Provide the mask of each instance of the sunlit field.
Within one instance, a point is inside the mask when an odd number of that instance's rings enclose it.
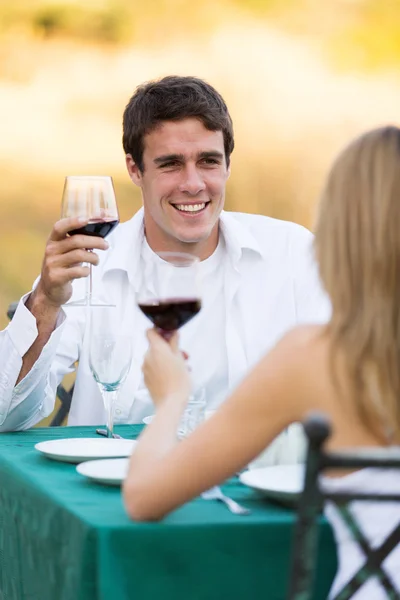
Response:
[[[2,222],[0,238],[0,326],[5,327],[7,305],[29,289],[39,270],[45,241],[53,222],[58,219],[64,175],[71,174],[110,174],[114,179],[122,220],[128,219],[140,205],[140,197],[125,172],[121,140],[122,111],[138,83],[168,74],[192,74],[209,80],[226,98],[234,122],[236,141],[226,203],[227,209],[254,212],[295,221],[312,228],[315,208],[322,182],[333,156],[348,139],[367,128],[390,122],[399,122],[400,83],[396,74],[400,55],[400,7],[391,2],[325,2],[323,11],[318,1],[271,2],[242,2],[203,3],[201,8],[186,9],[190,3],[163,0],[143,13],[135,23],[129,2],[87,2],[84,9],[75,2],[33,2],[0,3],[0,191]],[[387,26],[387,39],[382,39],[371,25],[377,22]],[[82,10],[93,11],[92,20]]]

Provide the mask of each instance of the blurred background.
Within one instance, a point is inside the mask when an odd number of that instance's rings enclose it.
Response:
[[[184,0],[81,0],[0,0],[0,201],[1,205],[0,262],[0,328],[7,324],[7,305],[29,290],[40,269],[45,242],[54,221],[58,220],[64,176],[68,174],[110,174],[114,179],[122,220],[128,219],[140,206],[140,197],[126,175],[121,140],[122,112],[136,86],[141,82],[168,74],[195,75],[206,79],[222,93],[230,109],[234,122],[236,141],[226,205],[228,209],[265,214],[291,220],[312,228],[316,201],[329,164],[339,149],[353,136],[370,127],[399,122],[400,100],[400,0],[203,0],[199,3]]]

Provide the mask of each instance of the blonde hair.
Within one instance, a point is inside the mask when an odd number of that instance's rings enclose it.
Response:
[[[400,440],[400,128],[392,126],[370,131],[354,141],[339,155],[331,170],[321,199],[316,229],[315,247],[321,279],[332,301],[332,316],[328,329],[334,357],[336,352],[339,348],[343,353],[357,412],[366,426],[380,437],[389,441],[391,436]]]

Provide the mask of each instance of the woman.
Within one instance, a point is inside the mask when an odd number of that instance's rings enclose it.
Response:
[[[143,367],[146,382],[156,406],[156,415],[151,425],[145,430],[133,455],[123,492],[127,512],[135,520],[155,520],[244,467],[292,422],[301,421],[312,410],[325,411],[330,417],[334,430],[327,446],[331,450],[362,446],[382,447],[400,443],[400,129],[392,126],[371,131],[356,140],[340,154],[330,173],[321,199],[315,239],[315,246],[321,279],[332,303],[332,318],[326,326],[302,326],[289,332],[240,385],[214,416],[183,442],[177,442],[176,432],[190,389],[189,376],[175,336],[169,345],[153,330],[147,332],[150,346]],[[356,570],[356,560],[342,557],[343,543],[338,540],[340,560],[337,586]],[[374,475],[374,481],[384,491],[388,475],[383,470]],[[361,472],[344,475],[340,480],[344,485],[357,475],[359,481],[365,476]],[[396,566],[392,570],[400,590],[399,553]],[[340,530],[333,512],[330,516],[336,533]],[[370,596],[377,600],[381,592],[378,588]],[[400,486],[398,473],[390,484]],[[399,518],[399,511],[389,519]]]

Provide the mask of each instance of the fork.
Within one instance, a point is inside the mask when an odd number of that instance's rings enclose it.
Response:
[[[206,500],[218,500],[224,503],[233,514],[240,515],[247,515],[251,513],[250,510],[242,506],[234,500],[224,494],[219,486],[214,486],[201,494],[202,498]]]
[[[97,434],[102,436],[107,437],[107,433],[106,429],[97,428],[96,431]],[[119,435],[115,433],[113,433],[112,436],[115,439],[121,439],[123,438]]]

